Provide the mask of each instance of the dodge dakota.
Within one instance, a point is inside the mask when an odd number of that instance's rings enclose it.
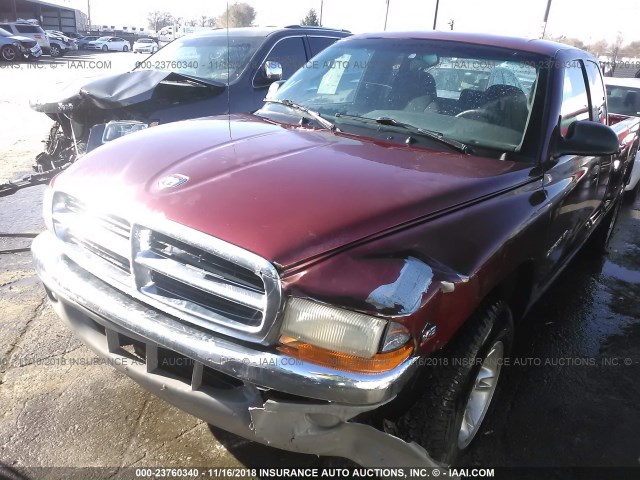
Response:
[[[46,229],[32,244],[34,263],[55,311],[89,347],[149,391],[211,424],[257,442],[292,451],[345,457],[366,467],[452,464],[479,434],[497,388],[504,360],[510,353],[514,331],[526,313],[582,246],[605,247],[614,225],[637,144],[638,119],[608,117],[606,92],[596,57],[577,49],[545,41],[462,33],[418,32],[356,35],[330,46],[284,83],[275,83],[258,112],[176,122],[118,139],[90,153],[53,181],[44,198]]]

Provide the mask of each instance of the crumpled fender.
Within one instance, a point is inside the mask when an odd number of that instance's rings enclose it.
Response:
[[[166,80],[187,79],[196,83],[200,83],[204,86],[213,87],[214,91],[212,96],[220,93],[226,89],[226,85],[213,82],[203,81],[183,75],[171,72],[151,70],[138,70],[104,76],[93,79],[86,79],[66,85],[66,87],[53,89],[53,93],[31,101],[30,105],[33,110],[43,113],[52,114],[71,111],[79,105],[88,101],[89,105],[102,109],[116,109],[142,103],[151,100],[157,85]]]

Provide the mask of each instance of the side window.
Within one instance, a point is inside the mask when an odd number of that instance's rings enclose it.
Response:
[[[307,62],[303,39],[300,37],[293,37],[280,40],[268,55],[265,61],[275,61],[281,64],[283,69],[283,79],[287,79]]]
[[[39,27],[30,25],[16,25],[16,30],[20,33],[24,33],[28,34],[39,33]]]
[[[588,76],[592,108],[591,120],[607,124],[606,92],[606,91],[598,65],[590,61],[586,61],[585,64]]]
[[[327,37],[316,37],[308,36],[309,43],[312,57],[316,55],[329,46],[336,42],[339,38]]]
[[[590,119],[589,102],[584,74],[579,61],[569,62],[564,72],[563,89],[563,98],[561,110],[561,127],[562,135],[565,135],[569,126],[576,121]]]

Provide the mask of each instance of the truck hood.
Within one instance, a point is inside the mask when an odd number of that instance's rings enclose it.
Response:
[[[236,115],[179,122],[149,129],[116,140],[90,153],[57,178],[55,188],[85,200],[94,200],[125,216],[139,207],[244,248],[286,268],[361,240],[522,184],[530,180],[531,165],[413,147],[306,128],[281,126],[251,115]]]

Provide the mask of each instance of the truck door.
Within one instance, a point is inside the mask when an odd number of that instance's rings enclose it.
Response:
[[[545,273],[551,276],[556,270],[586,239],[589,233],[589,221],[599,212],[604,194],[603,181],[606,189],[607,174],[610,164],[610,158],[572,155],[563,155],[545,172],[544,187],[551,205],[549,234],[546,244]],[[595,109],[591,107],[587,71],[582,60],[566,62],[562,74],[562,87],[563,93],[560,122],[560,134],[566,136],[571,124],[577,121],[593,119]]]

